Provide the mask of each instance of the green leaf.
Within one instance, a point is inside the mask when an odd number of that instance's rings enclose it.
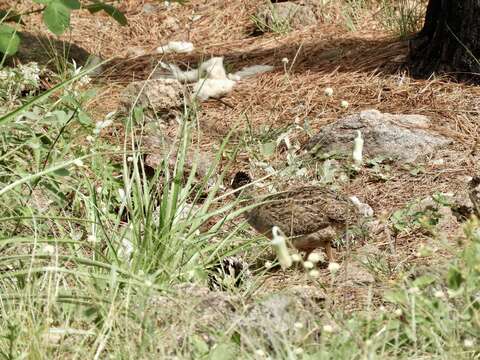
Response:
[[[207,343],[199,336],[197,335],[193,335],[190,340],[194,349],[195,349],[195,353],[203,355],[204,354],[208,353],[209,349],[209,347]]]
[[[103,10],[121,25],[124,26],[128,24],[128,22],[124,14],[118,10],[118,9],[111,5],[102,3],[95,1],[94,3],[89,5],[86,7],[90,13],[94,14],[95,13]]]
[[[48,4],[43,14],[43,20],[46,25],[51,32],[57,35],[61,35],[70,25],[70,9],[63,4],[59,2],[52,2]]]
[[[460,272],[458,268],[452,267],[451,267],[448,272],[447,279],[447,283],[449,288],[455,290],[459,289],[464,280],[462,273]]]
[[[209,357],[210,360],[230,360],[237,359],[238,357],[238,348],[233,343],[227,344],[229,343],[221,343],[223,344],[219,344],[210,352]]]
[[[433,276],[429,275],[422,275],[414,280],[412,285],[419,288],[420,289],[422,289],[431,284],[435,282],[435,278]]]
[[[81,8],[81,3],[77,0],[59,0],[59,2],[63,4],[66,7],[73,10],[77,10]]]
[[[81,124],[85,126],[91,126],[93,125],[93,121],[92,120],[88,114],[81,110],[80,110],[78,114],[78,120],[80,123]]]
[[[62,204],[57,204],[62,206],[67,202],[67,198],[66,196],[60,189],[57,184],[50,182],[44,182],[42,185],[52,193],[61,203]]]
[[[20,38],[14,29],[6,25],[0,24],[0,52],[8,55],[12,55],[16,53],[18,49],[20,42]]]
[[[60,168],[62,169],[58,169],[54,171],[53,170],[53,174],[59,176],[69,176],[70,174],[68,170],[64,168]]]
[[[53,2],[54,1],[56,0],[33,0],[33,2],[38,4],[47,5]]]
[[[406,297],[405,292],[399,290],[395,291],[391,290],[393,291],[388,291],[385,295],[385,300],[395,304],[401,304],[405,303]]]
[[[275,154],[276,146],[276,142],[274,141],[269,141],[271,142],[263,143],[261,146],[261,150],[263,155],[267,157],[270,157],[274,155]]]

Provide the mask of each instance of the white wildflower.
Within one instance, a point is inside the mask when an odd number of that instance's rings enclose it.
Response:
[[[475,345],[475,341],[472,339],[465,339],[463,344],[464,344],[465,349],[466,348],[471,348]]]
[[[360,166],[363,160],[363,149],[364,141],[361,133],[358,129],[357,131],[357,135],[355,139],[354,140],[354,144],[353,153],[352,155],[355,165]]]
[[[89,135],[87,136],[86,137],[86,141],[90,143],[94,142],[95,140],[95,138],[93,136]]]
[[[295,253],[291,255],[291,258],[293,262],[300,262],[302,260],[300,255]]]
[[[286,242],[286,238],[278,226],[274,226],[272,229],[273,239],[271,243],[275,251],[280,264],[283,270],[291,266],[293,261],[292,260],[289,253]]]
[[[324,94],[325,96],[329,97],[333,96],[334,91],[333,88],[329,87],[327,87],[326,89],[325,87]]]
[[[270,269],[272,266],[273,265],[272,262],[268,261],[266,262],[265,262],[264,266],[266,269]]]
[[[323,332],[328,333],[333,333],[334,331],[334,330],[333,326],[326,324],[328,325],[324,325],[323,328]]]
[[[299,322],[295,322],[294,324],[294,328],[298,330],[303,329],[304,327],[303,323]]]
[[[349,104],[346,100],[342,100],[340,103],[341,108],[345,109],[348,108]]]
[[[314,269],[309,271],[309,275],[313,278],[318,278],[320,276],[320,272],[318,270]]]
[[[303,348],[297,347],[299,348],[294,349],[294,354],[299,355],[303,354],[304,351]]]
[[[394,312],[394,314],[398,317],[402,316],[403,312],[402,309],[396,309]]]
[[[341,266],[337,263],[336,262],[332,262],[328,264],[328,269],[332,275],[334,275],[339,271]]]
[[[323,260],[323,256],[320,254],[316,252],[311,252],[313,253],[310,253],[307,259],[309,261],[315,264]]]
[[[446,297],[443,291],[439,290],[438,290],[433,293],[433,295],[434,297],[440,299],[444,299]]]
[[[304,268],[307,269],[313,269],[314,265],[315,264],[310,261],[305,261],[303,264]]]
[[[127,157],[127,162],[131,162],[129,163],[133,162],[133,158],[134,157],[131,156]]]
[[[265,357],[266,355],[266,354],[263,350],[259,349],[258,348],[255,352],[256,355],[260,357]]]
[[[284,65],[287,65],[289,63],[289,59],[285,57],[283,58],[281,59],[283,60],[281,60]]]

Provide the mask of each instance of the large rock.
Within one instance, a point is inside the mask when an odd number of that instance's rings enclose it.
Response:
[[[159,131],[157,135],[151,136],[153,135],[144,136],[142,140],[142,150],[146,151],[145,161],[145,165],[153,170],[158,169],[163,167],[163,161],[167,160],[172,172],[177,161],[177,154],[180,144],[176,141],[170,140]],[[195,168],[196,175],[200,180],[207,175],[210,168],[215,161],[214,157],[200,150],[195,144],[191,144],[187,150],[184,168],[185,176],[188,176],[191,170]],[[216,176],[211,176],[212,184],[213,184]]]
[[[143,107],[145,115],[151,118],[161,118],[164,120],[168,120],[173,117],[177,116],[183,105],[184,101],[184,88],[182,84],[175,79],[149,79],[151,80],[139,81],[130,83],[123,92],[121,101],[123,109],[128,113],[133,106],[139,106]]]
[[[323,127],[306,145],[307,150],[314,152],[327,152],[336,151],[351,152],[353,148],[353,141],[357,134],[357,130],[361,131],[364,142],[364,156],[373,157],[379,156],[388,157],[407,162],[413,162],[418,158],[433,153],[435,149],[451,144],[452,140],[429,131],[430,121],[425,115],[395,115],[381,112],[371,109],[343,118],[332,124]]]
[[[312,11],[311,7],[291,2],[280,2],[278,3],[268,4],[264,6],[260,7],[255,17],[258,29],[264,32],[283,32],[292,29],[298,29],[307,26],[317,24],[317,19],[314,12]]]

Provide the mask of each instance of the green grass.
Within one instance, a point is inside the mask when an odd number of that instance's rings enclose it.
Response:
[[[426,7],[424,1],[401,0],[397,1],[389,0],[381,0],[380,22],[385,29],[404,39],[420,30],[422,25]]]
[[[96,91],[77,86],[82,74],[75,74],[62,81],[51,92],[14,97],[0,116],[0,359],[60,359],[73,358],[155,359],[162,358],[199,359],[345,359],[480,358],[480,297],[480,237],[478,220],[472,218],[465,226],[465,238],[461,246],[446,248],[452,258],[434,267],[411,267],[394,265],[380,253],[365,260],[365,265],[380,283],[368,291],[368,300],[354,311],[346,311],[340,299],[333,298],[341,279],[323,283],[300,273],[301,285],[311,285],[327,296],[323,303],[307,296],[292,296],[290,290],[265,289],[262,284],[271,274],[266,269],[252,267],[252,276],[238,286],[226,286],[226,291],[207,291],[209,271],[226,256],[245,251],[252,260],[262,252],[261,239],[250,237],[238,216],[243,210],[221,190],[228,167],[221,171],[219,164],[224,157],[236,158],[229,137],[220,144],[205,177],[197,179],[194,168],[187,175],[186,161],[187,149],[198,145],[195,108],[185,108],[181,127],[178,132],[174,166],[166,159],[152,176],[147,173],[140,147],[145,128],[141,109],[136,109],[129,115],[117,118],[110,127],[101,129],[84,106]],[[249,152],[258,152],[261,161],[271,156],[270,145],[289,129],[267,130],[245,135],[241,145]],[[396,227],[401,226],[410,214],[407,209],[396,216]],[[211,225],[208,231],[197,231],[208,221]],[[273,274],[285,278],[301,271],[295,268],[292,274]]]
[[[295,15],[293,14],[289,14],[285,17],[280,16],[277,12],[276,8],[270,4],[265,11],[269,14],[267,16],[269,20],[264,17],[257,16],[255,15],[250,18],[255,26],[260,32],[265,33],[269,32],[277,34],[285,34],[291,32],[292,28],[290,22],[290,17]]]

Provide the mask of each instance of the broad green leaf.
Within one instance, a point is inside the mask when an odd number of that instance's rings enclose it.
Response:
[[[53,2],[54,1],[56,0],[33,0],[33,2],[38,4],[47,5]]]
[[[421,289],[422,289],[431,284],[435,282],[435,278],[433,276],[429,275],[424,275],[419,277],[414,280],[412,285]]]
[[[271,142],[263,143],[261,146],[261,150],[263,155],[267,157],[270,157],[274,155],[275,154],[276,146],[276,142],[274,141],[269,141]]]
[[[462,274],[459,270],[458,268],[452,267],[448,270],[447,281],[448,286],[450,289],[455,290],[459,289],[461,285],[464,281],[464,278]]]
[[[86,7],[91,14],[95,13],[103,10],[121,25],[123,26],[127,25],[128,22],[124,14],[116,8],[115,7],[111,5],[98,2],[93,2],[95,3],[91,4]]]
[[[77,10],[81,8],[81,3],[77,0],[56,0],[61,3],[68,8],[73,10]]]
[[[402,291],[397,291],[388,291],[385,295],[385,300],[386,300],[395,304],[402,304],[405,302],[406,298],[405,293]]]
[[[237,359],[238,357],[238,350],[237,346],[233,343],[221,343],[223,344],[219,344],[210,352],[209,357],[210,360],[230,360]]]
[[[202,355],[208,353],[209,349],[209,347],[207,343],[199,336],[197,335],[193,335],[190,340],[194,349],[195,349],[195,353]]]
[[[52,112],[52,116],[53,114],[56,118],[57,122],[61,124],[65,124],[68,121],[69,117],[69,116],[65,111],[61,110],[55,110],[53,111]]]
[[[82,125],[87,126],[92,126],[93,124],[93,122],[89,115],[83,111],[80,110],[78,114],[78,120]]]
[[[61,35],[66,29],[70,24],[70,9],[61,3],[59,2],[52,2],[48,4],[43,14],[43,20],[46,25],[50,31],[57,35]]]
[[[20,42],[20,38],[14,29],[6,25],[0,24],[0,52],[8,55],[12,55],[16,53],[18,49]]]
[[[58,169],[54,171],[53,170],[53,174],[59,176],[69,176],[70,174],[68,170],[64,168],[60,168],[62,169]]]

